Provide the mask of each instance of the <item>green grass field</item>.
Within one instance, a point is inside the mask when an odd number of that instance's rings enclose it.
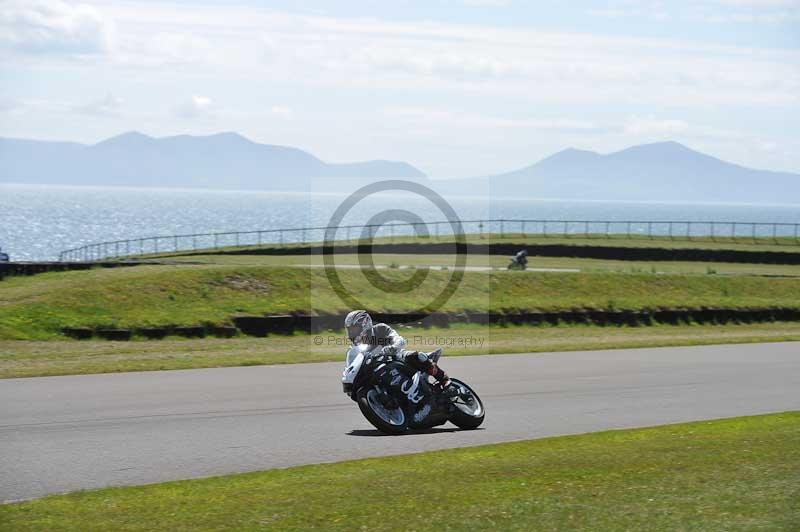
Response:
[[[796,412],[615,431],[294,468],[136,487],[116,488],[48,497],[40,500],[0,506],[0,528],[9,531],[74,530],[312,530],[585,530],[594,532],[628,530],[797,530],[800,525],[800,413]]]
[[[202,265],[160,265],[50,273],[29,277],[6,278],[0,286],[0,339],[55,339],[62,327],[134,327],[228,323],[233,315],[283,313],[294,311],[344,313],[350,310],[333,290],[322,268],[305,268],[206,264]],[[463,281],[442,311],[483,310],[510,312],[521,310],[682,308],[710,307],[800,307],[800,279],[750,276],[691,275],[664,275],[648,273],[482,272],[466,271]],[[375,311],[410,311],[418,308],[422,299],[444,289],[453,271],[432,269],[419,289],[406,293],[387,294],[364,280],[358,269],[339,269],[344,286]],[[381,275],[399,282],[408,279],[414,270],[386,268]]]
[[[240,337],[231,339],[194,339],[174,338],[125,342],[60,340],[44,341],[0,340],[0,378],[31,377],[57,375],[184,369],[235,366],[344,361],[345,340],[340,331],[317,335],[297,334],[289,336],[276,335],[265,338]],[[449,328],[422,329],[401,327],[400,332],[406,337],[410,348],[429,352],[435,346],[445,347],[445,357],[505,353],[543,352],[646,347],[789,341],[800,341],[800,323],[764,323],[760,324],[694,325],[633,327],[565,326],[499,326],[483,327],[465,324],[454,325]]]

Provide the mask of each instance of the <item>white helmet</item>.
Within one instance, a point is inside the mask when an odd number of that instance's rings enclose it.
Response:
[[[344,322],[348,337],[353,344],[365,343],[367,340],[367,336],[373,326],[372,318],[370,316],[365,310],[354,310],[347,315]]]

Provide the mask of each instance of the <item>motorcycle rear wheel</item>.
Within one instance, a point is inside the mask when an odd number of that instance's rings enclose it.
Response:
[[[376,428],[380,431],[389,434],[401,434],[407,431],[408,427],[408,420],[402,407],[398,407],[394,409],[388,409],[382,405],[378,398],[379,392],[373,387],[369,388],[361,388],[357,393],[357,402],[360,409],[365,418]]]

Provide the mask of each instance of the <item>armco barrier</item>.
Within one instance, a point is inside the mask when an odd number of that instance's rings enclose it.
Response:
[[[462,323],[481,325],[539,325],[582,324],[604,326],[646,326],[656,324],[707,324],[783,322],[800,321],[800,308],[780,307],[745,308],[715,308],[616,310],[577,309],[555,311],[528,311],[504,313],[473,311],[464,311],[429,315],[398,313],[371,313],[374,321],[388,323],[398,327],[410,326],[427,328],[434,327],[447,327],[451,324]],[[124,329],[63,328],[63,334],[78,339],[87,339],[93,336],[113,340],[128,340],[134,335],[152,339],[160,339],[170,335],[198,338],[210,335],[224,338],[233,336],[240,332],[248,336],[265,337],[272,335],[290,335],[296,332],[319,333],[326,331],[342,333],[343,314],[318,315],[288,314],[272,316],[236,316],[231,319],[235,326],[156,327]]]
[[[146,264],[151,264],[154,262],[128,261],[103,261],[99,262],[0,262],[0,280],[7,276],[24,276],[50,272],[80,270],[86,270],[94,268],[113,268]]]

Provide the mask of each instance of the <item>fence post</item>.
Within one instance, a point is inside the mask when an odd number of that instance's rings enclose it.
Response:
[[[650,221],[648,221],[648,226],[647,224],[648,230],[648,240],[652,240],[652,222]]]
[[[772,225],[772,231],[773,239],[774,243],[778,244],[777,235],[777,225],[778,224],[774,223]]]
[[[611,238],[610,231],[610,223],[611,222],[607,221],[605,223],[605,235],[607,239],[610,239]]]
[[[526,222],[527,221],[523,220],[521,222],[521,231],[523,238],[526,238],[527,234],[526,233]]]
[[[710,224],[710,235],[712,242],[715,242],[715,223],[712,221]]]
[[[795,223],[794,226],[794,238],[796,244],[798,241],[798,227],[800,224]]]
[[[504,238],[504,219],[501,219],[500,222],[500,237],[501,239]]]
[[[692,240],[691,235],[691,226],[692,222],[690,221],[687,222],[687,227],[686,232],[687,240],[691,241]]]
[[[178,250],[178,237],[176,236],[173,237],[174,251],[177,252]]]
[[[752,237],[753,243],[755,243],[757,242],[756,237],[756,223],[752,223]]]
[[[565,239],[568,238],[568,221],[564,221],[563,226],[563,236]]]
[[[627,238],[630,239],[631,239],[631,221],[627,221],[627,228],[626,226],[627,234]]]

